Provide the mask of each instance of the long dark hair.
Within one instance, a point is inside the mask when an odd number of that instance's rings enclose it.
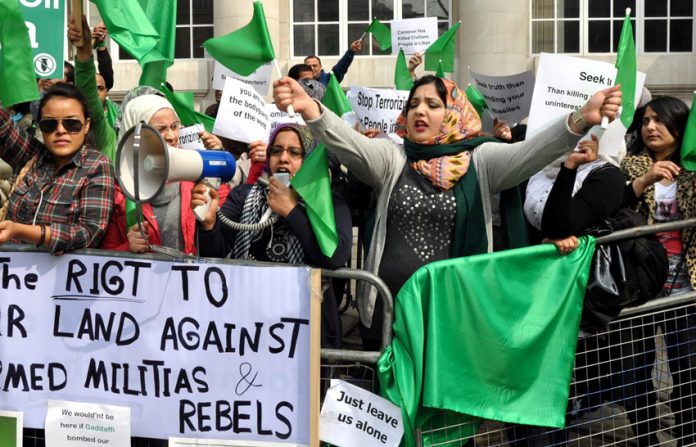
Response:
[[[73,99],[79,102],[82,108],[85,119],[91,118],[87,99],[80,89],[74,85],[60,82],[52,86],[44,95],[41,99],[39,105],[39,112],[38,119],[41,120],[43,108],[50,99],[60,97]]]
[[[433,75],[426,75],[414,81],[414,84],[410,90],[409,95],[403,110],[402,114],[406,117],[410,109],[410,104],[414,94],[418,87],[429,84],[434,83],[438,95],[445,105],[447,104],[447,89],[442,79]]]
[[[681,148],[683,137],[689,114],[689,108],[683,101],[677,98],[669,96],[665,96],[653,99],[646,104],[643,108],[639,109],[634,117],[634,121],[631,127],[636,126],[638,131],[636,144],[629,148],[629,152],[636,153],[646,147],[645,143],[642,138],[642,126],[645,110],[649,107],[655,112],[661,123],[663,123],[675,141],[677,149],[671,155],[669,160],[677,164],[681,164]]]

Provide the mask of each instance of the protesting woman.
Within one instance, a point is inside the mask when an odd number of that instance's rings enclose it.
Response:
[[[103,237],[111,214],[114,188],[113,170],[107,157],[89,145],[87,139],[90,128],[90,115],[85,96],[73,85],[59,83],[49,89],[40,101],[38,127],[43,137],[43,143],[14,127],[10,114],[0,106],[0,157],[12,166],[17,175],[8,201],[3,209],[0,224],[0,243],[16,240],[46,247],[53,254],[60,254],[66,251],[96,246]]]
[[[603,113],[613,119],[620,103],[620,92],[616,87],[600,91],[580,110],[551,124],[533,138],[514,144],[505,144],[476,138],[481,130],[481,121],[462,90],[450,81],[432,76],[424,76],[415,82],[396,127],[404,138],[404,146],[382,139],[370,139],[354,131],[334,114],[310,98],[294,80],[284,78],[274,83],[274,99],[279,109],[284,110],[291,105],[304,119],[315,137],[324,143],[356,177],[373,188],[377,195],[377,212],[374,232],[365,264],[366,269],[380,276],[395,295],[408,277],[423,265],[438,260],[487,252],[492,250],[491,195],[516,185],[562,154],[572,149],[589,126],[599,123]],[[377,289],[358,291],[361,322],[372,329],[364,341],[366,349],[378,349],[381,323],[373,324]]]

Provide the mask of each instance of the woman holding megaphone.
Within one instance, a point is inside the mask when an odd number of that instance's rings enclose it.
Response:
[[[151,202],[142,204],[142,234],[137,223],[126,229],[126,198],[117,184],[114,202],[114,212],[101,248],[138,253],[148,252],[151,245],[159,245],[190,254],[195,254],[195,216],[189,205],[193,182],[182,181],[165,185],[162,191]],[[169,146],[178,148],[181,123],[171,103],[163,97],[155,93],[154,89],[139,87],[122,106],[121,130],[127,131],[141,122],[146,123],[158,131]],[[201,137],[206,148],[220,148],[221,144],[218,138],[204,131]],[[219,195],[224,202],[229,192],[229,187],[224,184],[220,187]],[[146,93],[136,97],[139,91]]]

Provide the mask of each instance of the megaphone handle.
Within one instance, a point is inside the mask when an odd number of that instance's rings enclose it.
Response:
[[[200,222],[204,221],[211,204],[211,197],[209,192],[210,188],[208,187],[203,195],[207,201],[203,204],[196,206],[193,210],[197,220]]]

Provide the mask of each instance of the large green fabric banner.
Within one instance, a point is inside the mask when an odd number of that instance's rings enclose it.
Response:
[[[472,433],[477,418],[540,426],[563,427],[568,397],[583,299],[595,243],[593,238],[584,237],[577,250],[566,256],[559,255],[554,245],[549,244],[443,261],[427,265],[418,270],[401,289],[395,301],[394,338],[379,360],[379,373],[383,394],[402,408],[406,445],[415,445],[412,431],[438,415],[457,416],[462,420],[470,417]]]

